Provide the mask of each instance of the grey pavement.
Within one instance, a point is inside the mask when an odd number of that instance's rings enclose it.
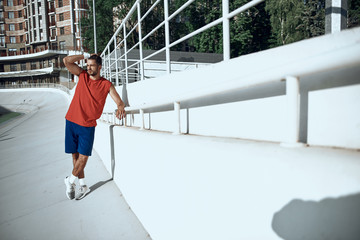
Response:
[[[65,115],[68,105],[66,98],[61,94],[45,91],[32,91],[8,92],[0,91],[0,105],[13,109],[17,106],[21,106],[23,110],[29,109],[28,113],[0,126],[0,240],[41,239],[116,239],[137,240],[150,239],[146,231],[131,210],[117,187],[103,165],[96,152],[91,156],[85,169],[87,185],[90,186],[91,191],[84,199],[77,201],[67,199],[65,193],[64,176],[71,174],[72,164],[71,156],[64,153],[64,139]]]

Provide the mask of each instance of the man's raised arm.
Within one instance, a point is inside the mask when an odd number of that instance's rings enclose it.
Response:
[[[65,65],[69,72],[75,75],[79,76],[83,69],[78,66],[75,62],[79,61],[83,59],[84,59],[84,55],[72,55],[64,58],[63,61]]]

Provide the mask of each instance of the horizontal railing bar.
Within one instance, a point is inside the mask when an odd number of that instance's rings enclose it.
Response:
[[[196,0],[190,0],[188,1],[184,4],[172,14],[171,14],[168,18],[169,21],[177,15],[187,7],[195,1]]]
[[[170,48],[192,37],[208,29],[221,23],[222,23],[223,19],[224,18],[220,18],[202,27],[187,35],[181,38],[170,44],[169,48]]]
[[[245,11],[252,7],[253,7],[260,3],[266,1],[264,0],[254,0],[250,2],[249,2],[237,9],[228,14],[227,18],[229,19],[239,14],[240,13]]]
[[[143,16],[140,20],[141,23],[146,17],[153,9],[154,8],[155,8],[160,1],[163,1],[161,0],[157,0],[149,9]]]
[[[165,24],[165,21],[162,22],[157,26],[149,33],[144,37],[142,38],[143,42],[145,40],[150,36],[156,31],[160,28]]]
[[[127,33],[126,37],[127,39],[134,30],[135,30],[139,23],[136,23],[132,29]]]
[[[141,0],[137,0],[132,7],[128,13],[122,21],[120,25],[111,38],[107,45],[106,45],[105,49],[107,49],[114,39],[115,42],[117,34],[122,30],[124,24],[125,24],[132,14],[137,8],[137,3],[143,1]],[[104,50],[103,55],[105,52]],[[102,57],[102,54],[101,55]]]

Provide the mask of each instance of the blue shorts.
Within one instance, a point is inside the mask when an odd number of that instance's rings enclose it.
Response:
[[[93,146],[95,130],[95,127],[84,127],[70,121],[66,120],[65,139],[65,152],[68,153],[79,153],[86,156],[91,156]]]

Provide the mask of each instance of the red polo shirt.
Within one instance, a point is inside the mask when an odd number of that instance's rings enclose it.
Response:
[[[79,76],[79,81],[76,87],[75,93],[65,118],[69,121],[85,127],[93,127],[97,125],[96,120],[100,118],[105,104],[106,99],[111,87],[111,82],[102,77],[98,80],[92,80],[87,72],[84,69]]]

